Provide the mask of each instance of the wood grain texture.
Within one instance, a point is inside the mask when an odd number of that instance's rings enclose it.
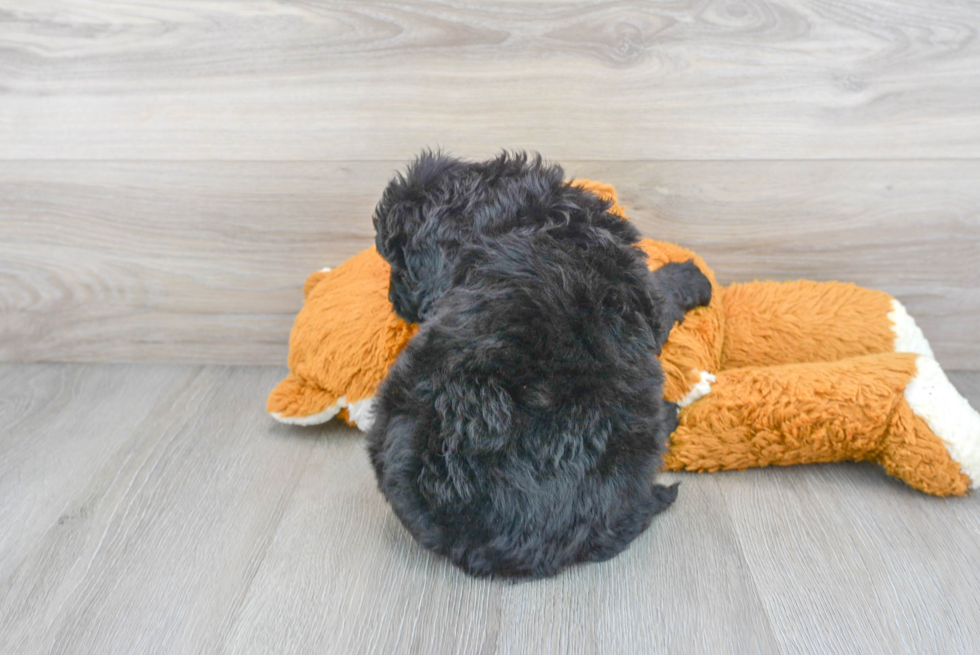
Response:
[[[1,510],[0,527],[0,652],[11,653],[195,652],[200,653],[636,653],[973,653],[980,634],[980,527],[977,497],[938,499],[914,492],[870,465],[819,465],[724,473],[664,475],[681,483],[679,501],[621,555],[606,563],[576,567],[546,581],[516,582],[470,578],[415,544],[377,491],[360,433],[335,423],[319,428],[291,428],[273,422],[261,410],[263,393],[283,374],[283,368],[8,364],[0,367]],[[980,405],[980,371],[949,376],[975,406]]]
[[[211,368],[195,374],[132,429],[127,448],[118,450],[80,490],[65,489],[54,507],[64,507],[62,519],[38,514],[36,526],[47,531],[18,566],[0,579],[0,651],[12,653],[211,652],[235,620],[235,612],[254,575],[310,455],[311,441],[286,435],[256,411],[280,370]],[[99,421],[60,427],[63,438],[80,429],[88,443],[119,421],[119,416],[98,413],[113,406],[88,383],[76,390]],[[147,367],[129,367],[113,371],[115,385],[142,387]],[[88,368],[80,377],[100,378],[105,368]],[[16,494],[4,502],[33,503],[31,496]],[[171,367],[170,375],[187,375],[188,367]]]
[[[664,2],[414,0],[406,2],[303,1],[0,0],[0,361],[281,363],[306,274],[339,263],[373,242],[369,214],[390,173],[427,144],[482,158],[503,147],[529,147],[565,163],[570,174],[613,182],[643,233],[694,247],[726,282],[764,278],[845,279],[896,294],[916,317],[946,368],[975,370],[949,377],[980,408],[980,291],[980,15],[975,2],[901,0],[674,0]],[[546,652],[973,653],[980,638],[979,496],[941,501],[912,492],[871,466],[832,465],[670,478],[682,481],[680,500],[619,558],[534,584],[472,579],[414,545],[375,489],[361,437],[348,428],[288,429],[263,415],[264,398],[284,369],[152,365],[0,364],[0,653],[227,652]]]
[[[280,364],[285,361],[289,330],[302,301],[301,284],[309,273],[341,262],[374,242],[370,214],[390,174],[404,164],[395,162],[0,162],[0,361],[178,361],[208,363]],[[569,176],[589,177],[616,184],[630,215],[644,234],[689,245],[706,258],[724,283],[757,279],[840,279],[887,291],[900,298],[923,327],[941,362],[948,369],[980,369],[980,342],[973,327],[980,319],[980,219],[980,162],[864,162],[572,162],[566,165]]]
[[[712,475],[723,497],[783,653],[969,653],[980,640],[980,570],[975,566],[980,556],[980,496],[940,499],[920,494],[869,463],[761,469]],[[957,372],[948,376],[974,407],[980,407],[980,374]]]
[[[974,158],[980,155],[980,14],[973,3],[912,0],[679,0],[663,3],[409,1],[397,3],[349,1],[173,2],[124,1],[4,0],[0,5],[0,155],[4,159],[354,160],[404,159],[423,145],[444,145],[468,155],[506,146],[535,147],[561,159],[665,159]]]
[[[65,503],[86,485],[119,450],[126,447],[136,426],[147,419],[153,409],[194,377],[196,370],[191,368],[114,366],[88,370],[62,365],[42,365],[26,368],[7,365],[0,368],[0,498],[5,499],[0,505],[0,579],[4,578],[29,555],[48,528],[79,520]]]
[[[294,502],[255,580],[226,649],[235,653],[301,652],[458,653],[693,652],[777,652],[756,591],[745,567],[720,497],[707,478],[687,482],[681,500],[621,556],[604,564],[571,569],[553,579],[534,583],[476,580],[464,575],[441,558],[422,550],[404,530],[377,491],[361,435],[352,429],[334,428],[320,445],[294,497]]]
[[[980,504],[977,496],[944,500],[927,497],[890,478],[871,465],[835,465],[749,471],[715,478],[730,510],[732,520],[781,647],[784,653],[928,653],[971,652],[980,638],[980,578],[975,565],[980,554],[976,531],[964,526],[976,523]]]

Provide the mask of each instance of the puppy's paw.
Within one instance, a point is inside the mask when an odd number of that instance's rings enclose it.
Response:
[[[682,263],[677,264],[673,272],[677,283],[676,291],[679,303],[685,311],[701,306],[709,305],[712,295],[712,290],[710,281],[691,259]]]

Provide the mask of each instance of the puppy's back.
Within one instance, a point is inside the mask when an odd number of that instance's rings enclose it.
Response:
[[[573,562],[608,557],[622,549],[670,499],[658,497],[653,481],[665,437],[660,371],[649,321],[651,309],[642,257],[627,244],[598,236],[583,243],[540,233],[515,233],[469,247],[462,257],[457,281],[392,369],[379,394],[378,419],[368,441],[381,488],[404,523],[424,546],[445,554],[472,574],[548,575]]]

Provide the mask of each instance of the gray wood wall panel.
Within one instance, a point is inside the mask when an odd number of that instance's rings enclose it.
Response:
[[[31,162],[0,162],[0,359],[11,361],[167,361],[268,364],[284,363],[289,329],[302,302],[301,283],[310,272],[339,263],[374,242],[370,214],[384,184],[402,162]],[[571,162],[566,163],[567,174],[615,183],[631,216],[644,234],[688,245],[704,256],[724,282],[758,279],[840,279],[887,291],[899,297],[919,321],[945,367],[952,369],[980,368],[980,341],[971,326],[980,321],[980,219],[980,161],[714,162]]]
[[[368,160],[410,157],[422,144],[442,144],[471,155],[502,146],[536,147],[557,158],[610,159],[975,158],[980,148],[980,16],[972,2],[781,0],[639,2],[504,2],[418,1],[379,3],[356,0],[305,2],[87,2],[6,0],[2,3],[0,79],[0,157],[62,159]]]
[[[757,0],[649,2],[363,1],[261,2],[0,0],[0,361],[173,361],[207,363],[281,363],[303,278],[314,269],[338,263],[372,241],[368,215],[389,174],[424,146],[442,145],[463,156],[484,157],[504,146],[537,149],[577,173],[617,183],[643,231],[693,245],[715,266],[722,279],[841,278],[891,291],[908,304],[948,368],[980,368],[977,321],[980,130],[980,15],[973,3],[912,0]]]

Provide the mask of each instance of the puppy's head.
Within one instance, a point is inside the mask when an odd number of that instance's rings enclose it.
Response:
[[[397,314],[407,321],[418,322],[428,316],[432,304],[445,289],[451,272],[447,270],[444,251],[439,247],[439,230],[446,230],[450,223],[445,217],[458,209],[463,199],[460,187],[467,170],[466,163],[438,152],[424,151],[408,168],[405,174],[398,173],[387,186],[373,216],[378,253],[392,266],[389,297]]]
[[[547,162],[539,155],[503,152],[485,162],[467,162],[436,152],[424,151],[408,168],[405,174],[398,174],[386,188],[373,216],[378,253],[391,265],[389,297],[397,314],[409,322],[421,322],[431,315],[438,300],[451,285],[461,247],[483,239],[493,239],[516,230],[546,231],[567,236],[596,228],[619,241],[632,244],[640,238],[630,223],[609,213],[609,202],[567,183],[561,166]]]

